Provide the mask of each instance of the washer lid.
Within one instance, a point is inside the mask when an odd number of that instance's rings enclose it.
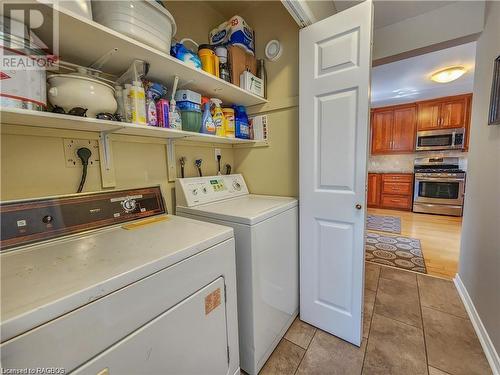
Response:
[[[1,296],[2,316],[1,326],[2,342],[72,310],[196,254],[233,237],[232,228],[170,215],[153,217],[167,220],[152,222],[127,230],[123,228],[144,223],[140,219],[126,224],[92,231],[29,246],[1,254],[1,276],[2,292]]]
[[[253,225],[269,218],[298,205],[297,199],[289,197],[274,196],[256,195],[249,194],[239,197],[192,207],[187,207],[177,206],[177,213],[184,213],[238,223],[249,225]]]

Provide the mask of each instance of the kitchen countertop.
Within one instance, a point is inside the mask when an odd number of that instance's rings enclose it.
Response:
[[[129,230],[119,225],[29,246],[1,254],[1,324],[2,340],[6,340],[108,294],[153,273],[168,267],[201,251],[233,237],[233,229],[215,224],[200,222],[176,216],[167,215],[165,221],[148,224]]]

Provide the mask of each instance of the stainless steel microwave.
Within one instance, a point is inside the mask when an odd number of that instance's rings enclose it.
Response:
[[[459,150],[464,149],[465,143],[465,128],[451,128],[453,129],[448,129],[425,131],[418,131],[416,139],[416,151],[448,150]]]

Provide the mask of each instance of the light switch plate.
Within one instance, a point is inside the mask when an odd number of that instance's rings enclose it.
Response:
[[[81,161],[77,155],[77,150],[82,147],[88,148],[91,152],[88,166],[90,167],[99,165],[99,148],[97,140],[81,139],[63,139],[64,145],[64,154],[66,163],[66,167],[81,167]]]

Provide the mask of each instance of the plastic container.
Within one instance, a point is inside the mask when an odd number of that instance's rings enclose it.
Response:
[[[59,6],[70,11],[88,19],[92,21],[92,8],[90,0],[59,0]]]
[[[198,133],[200,132],[202,125],[202,115],[201,111],[197,110],[180,110],[182,122],[182,130]]]
[[[199,104],[188,101],[177,101],[176,104],[177,108],[182,111],[183,110],[192,110],[201,111],[201,105]]]
[[[199,46],[198,55],[200,58],[202,65],[202,69],[208,73],[217,76],[215,77],[220,77],[219,68],[219,59],[210,45],[204,44]]]
[[[130,89],[128,94],[130,106],[131,122],[136,124],[145,125],[147,124],[146,111],[146,101],[144,89],[141,82],[135,81]]]
[[[191,90],[177,90],[175,94],[175,98],[176,102],[187,101],[192,102],[197,104],[201,104],[201,94]]]
[[[137,1],[112,1],[92,0],[92,14],[95,21],[114,30],[146,44],[168,54],[170,53],[171,41],[172,36],[176,34],[176,27],[175,20],[167,9],[156,2],[143,0]]]
[[[235,113],[234,109],[230,108],[222,108],[223,113],[225,118],[225,136],[230,138],[234,138],[235,136]]]
[[[4,66],[1,71],[0,90],[0,106],[6,107],[35,110],[41,111],[46,109],[47,105],[47,96],[46,69],[41,69],[11,70]],[[17,51],[16,59],[28,66],[33,64],[32,56],[40,56],[41,60],[45,60],[44,52],[37,45],[42,45],[38,37],[19,21],[2,16],[0,19],[0,53],[4,54],[4,46],[6,42],[6,38],[10,39],[10,43],[6,47],[13,48]],[[29,35],[29,43],[33,48],[25,50],[28,40],[24,40],[25,35]],[[30,56],[23,54],[27,52]]]
[[[243,106],[234,106],[235,114],[235,138],[248,139],[250,138],[250,131],[248,117],[246,113],[246,108]]]

